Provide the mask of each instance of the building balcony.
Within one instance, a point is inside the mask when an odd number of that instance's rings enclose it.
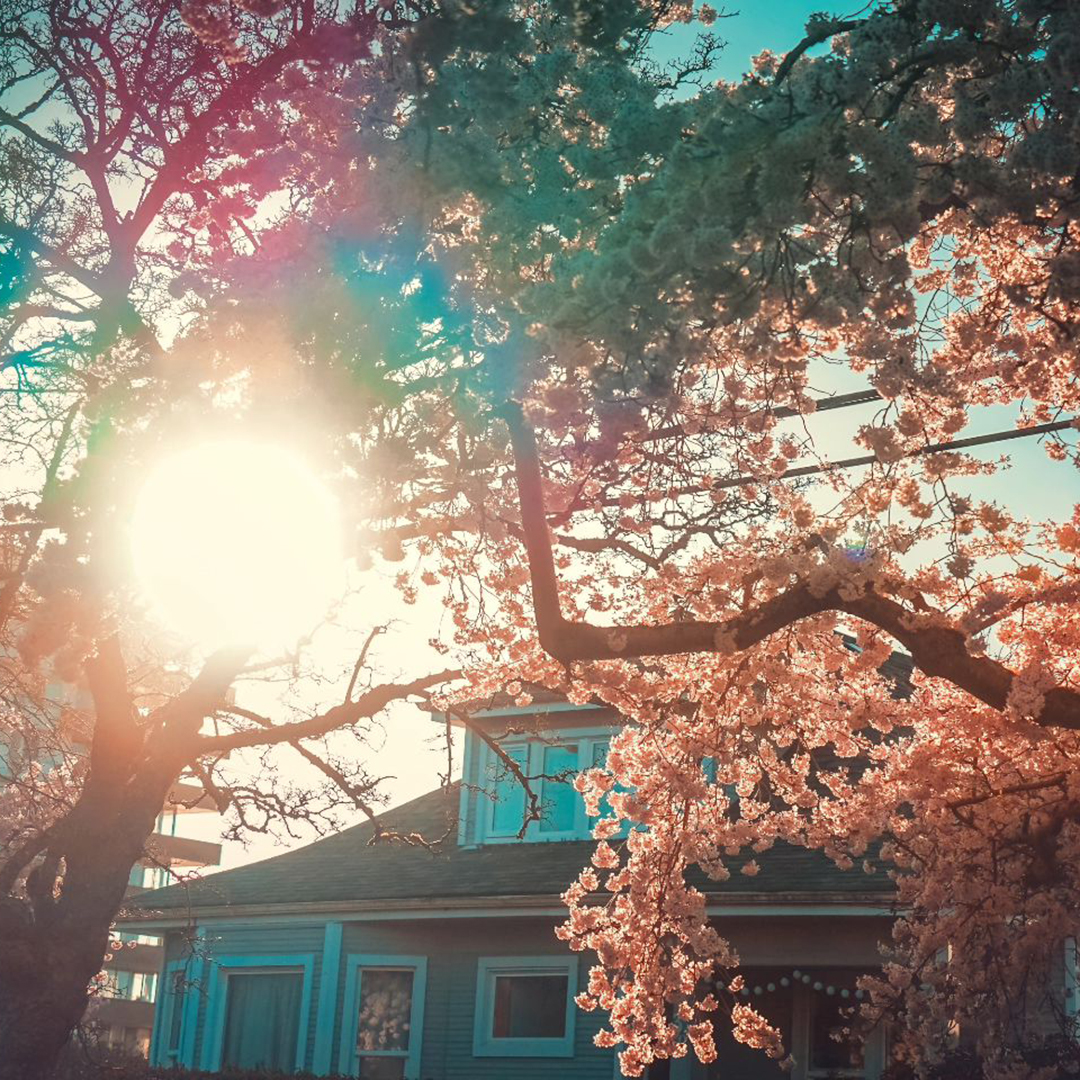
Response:
[[[163,961],[163,948],[159,946],[123,943],[119,948],[112,950],[112,958],[105,963],[108,970],[116,971],[139,972],[149,974],[156,974],[160,972]]]
[[[153,1027],[154,1003],[99,996],[92,998],[87,1011],[86,1020],[108,1027],[139,1029],[149,1029]]]
[[[221,844],[192,838],[154,833],[147,842],[148,854],[151,860],[167,866],[179,865],[190,866],[217,866],[221,859]]]

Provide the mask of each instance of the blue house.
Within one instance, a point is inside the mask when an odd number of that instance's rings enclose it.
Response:
[[[436,791],[383,815],[386,828],[431,838],[452,831],[433,851],[393,844],[369,845],[373,827],[367,823],[287,854],[138,897],[139,911],[127,919],[166,939],[151,1060],[213,1070],[230,1065],[345,1073],[368,1080],[530,1080],[557,1075],[565,1080],[612,1080],[620,1075],[614,1051],[593,1044],[604,1017],[576,1009],[574,995],[587,977],[589,957],[571,953],[553,934],[566,912],[558,896],[589,859],[592,847],[584,804],[568,782],[543,780],[544,817],[519,838],[524,796],[485,741],[469,730],[464,737],[463,779],[452,795]],[[883,879],[839,871],[817,853],[778,847],[760,857],[757,877],[735,876],[721,888],[702,879],[711,915],[741,953],[748,997],[783,1029],[798,1063],[793,1074],[729,1039],[710,1067],[687,1059],[653,1066],[650,1080],[753,1080],[793,1075],[795,1080],[877,1080],[886,1062],[885,1034],[877,1031],[863,1047],[832,1039],[843,1009],[854,1005],[856,978],[880,965],[878,943],[889,936],[891,899]],[[555,701],[526,707],[500,706],[477,712],[475,717],[528,772],[557,777],[601,763],[620,717],[605,707]]]

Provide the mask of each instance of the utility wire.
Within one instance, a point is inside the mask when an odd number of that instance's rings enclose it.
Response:
[[[866,404],[882,400],[881,396],[877,390],[871,388],[845,394],[841,394],[819,399],[815,402],[817,413],[856,405]],[[771,415],[778,418],[786,418],[804,414],[791,406],[782,406],[768,410]]]
[[[794,467],[776,477],[764,478],[743,475],[714,481],[708,486],[694,485],[676,489],[654,497],[653,501],[685,495],[703,494],[709,491],[772,482],[776,480],[798,478],[879,463],[879,459],[872,454],[814,465]],[[1076,427],[1074,420],[1069,419],[1016,429],[1011,429],[927,445],[903,456],[902,460],[945,451],[956,450],[1052,433]],[[620,497],[609,496],[599,501],[600,506],[621,506]],[[554,515],[553,520],[562,522],[578,510],[570,510]],[[855,401],[831,406],[838,408]]]
[[[961,449],[1051,433],[1075,427],[1072,419],[1002,431],[926,445],[903,457],[907,459],[945,451]],[[874,455],[870,454],[816,465],[797,467],[784,472],[777,479],[794,478],[873,464],[880,460]],[[764,482],[756,477],[740,476],[714,482],[710,488],[723,488],[741,486]]]
[[[815,401],[815,412],[823,412],[883,400],[877,390],[869,388],[863,390],[822,398]],[[681,425],[675,425],[646,433],[640,438],[640,442],[654,442],[668,438],[681,436],[686,433]],[[804,414],[799,410],[790,406],[779,406],[763,410],[765,414],[778,418],[788,418]]]

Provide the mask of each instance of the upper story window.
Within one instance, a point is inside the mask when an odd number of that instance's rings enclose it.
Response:
[[[534,736],[511,735],[500,741],[502,749],[529,781],[541,804],[541,819],[528,824],[524,836],[520,835],[526,811],[525,791],[513,772],[490,746],[480,747],[478,776],[473,782],[482,790],[474,804],[475,824],[471,832],[475,842],[548,841],[589,839],[595,820],[588,817],[583,799],[573,786],[577,774],[591,768],[605,766],[612,728],[605,727],[538,734]]]

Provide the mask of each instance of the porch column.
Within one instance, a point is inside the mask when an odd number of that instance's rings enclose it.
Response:
[[[337,1005],[343,934],[343,924],[339,921],[328,921],[325,926],[323,947],[321,963],[312,1066],[312,1070],[317,1076],[331,1073],[333,1045],[333,1034]]]

